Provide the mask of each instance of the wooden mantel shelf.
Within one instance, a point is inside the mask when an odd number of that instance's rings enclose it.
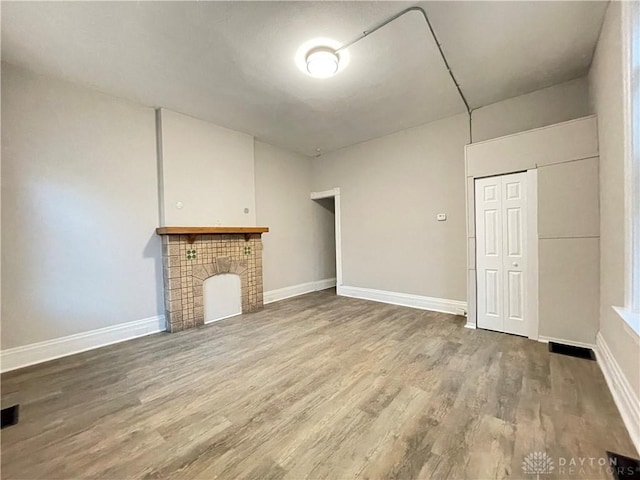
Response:
[[[213,227],[189,227],[176,226],[172,227],[160,227],[155,230],[158,235],[187,235],[189,243],[193,243],[197,235],[231,234],[241,234],[245,236],[245,240],[249,240],[252,234],[260,234],[269,232],[269,227],[221,227],[217,226]]]

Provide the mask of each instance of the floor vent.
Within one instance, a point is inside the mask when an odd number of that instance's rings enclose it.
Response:
[[[562,344],[553,342],[549,342],[549,350],[550,352],[569,356],[591,360],[596,360],[593,350],[584,347],[580,347]]]
[[[19,405],[14,405],[1,410],[1,428],[3,428],[14,425],[18,423],[19,413]]]
[[[615,480],[640,480],[640,460],[607,451],[607,455],[609,459],[609,465],[612,475]]]

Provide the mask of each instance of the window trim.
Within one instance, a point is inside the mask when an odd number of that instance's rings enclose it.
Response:
[[[640,5],[636,2],[622,2],[622,47],[624,136],[624,170],[625,226],[625,307],[614,306],[613,308],[633,331],[636,335],[640,335],[640,41],[633,43],[634,36],[640,38]]]

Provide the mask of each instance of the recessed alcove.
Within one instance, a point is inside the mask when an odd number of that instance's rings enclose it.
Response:
[[[203,282],[203,292],[204,324],[210,323],[241,314],[242,309],[241,279],[240,275],[229,273],[211,276]]]

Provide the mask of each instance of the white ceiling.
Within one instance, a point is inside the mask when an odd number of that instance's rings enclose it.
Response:
[[[427,11],[451,66],[473,108],[582,76],[589,67],[607,4],[602,2],[207,2],[2,2],[2,60],[41,73],[57,76],[150,106],[164,107],[255,135],[258,139],[309,155],[332,150],[465,111],[419,12],[410,13],[348,49],[351,57],[350,65],[336,76],[322,81],[303,74],[293,62],[297,47],[314,37],[329,37],[343,43],[407,6],[418,4]]]

